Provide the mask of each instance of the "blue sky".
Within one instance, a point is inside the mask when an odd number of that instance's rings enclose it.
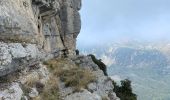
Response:
[[[127,40],[148,40],[146,41],[163,40],[170,39],[170,0],[82,0],[82,8],[80,12],[81,14],[82,23],[82,27],[81,32],[78,37],[78,45],[85,44],[93,44],[106,43],[114,41]]]

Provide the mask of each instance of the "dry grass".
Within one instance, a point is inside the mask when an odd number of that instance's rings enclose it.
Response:
[[[39,96],[32,98],[29,99],[32,100],[61,100],[60,97],[58,85],[58,79],[54,77],[51,76],[47,83],[45,85],[39,82],[34,83],[34,84],[36,87],[39,93],[40,93]],[[25,94],[24,95],[28,96],[28,95],[30,92],[32,87],[28,86],[29,85],[24,85],[22,88]]]
[[[33,87],[36,83],[37,82],[39,81],[39,77],[38,73],[36,74],[32,74],[34,73],[30,74],[28,74],[25,78],[24,76],[25,80],[26,78],[25,85],[29,87]]]
[[[58,60],[55,59],[51,60],[45,63],[47,64],[49,69],[50,69],[54,76],[59,77],[62,82],[64,82],[67,87],[72,87],[76,90],[74,91],[80,91],[82,87],[83,88],[87,88],[85,87],[91,82],[95,81],[96,78],[91,71],[87,69],[83,69],[78,66],[74,63],[66,59],[62,59]]]
[[[58,85],[58,79],[54,77],[51,77],[48,82],[46,86],[45,86],[43,91],[41,91],[43,92],[39,94],[41,95],[33,100],[60,100],[60,97]]]
[[[59,86],[59,80],[63,82],[64,82],[67,87],[73,87],[75,90],[75,92],[81,90],[81,88],[86,88],[87,84],[95,80],[96,79],[95,77],[90,70],[80,68],[74,63],[69,60],[65,59],[53,59],[43,63],[49,68],[49,69],[51,73],[51,76],[46,85],[43,86],[41,83],[38,83],[37,82],[36,87],[40,94],[38,97],[32,99],[35,100],[62,100],[60,99]]]
[[[109,100],[108,97],[104,97],[106,96],[102,97],[102,100]]]
[[[78,68],[74,68],[69,70],[64,70],[62,74],[59,74],[61,81],[65,82],[65,84],[68,88],[70,86],[75,88],[76,91],[80,91],[82,87],[83,88],[86,88],[87,84],[89,84],[89,83],[94,81],[95,80],[95,76],[92,74],[90,70],[87,70]]]

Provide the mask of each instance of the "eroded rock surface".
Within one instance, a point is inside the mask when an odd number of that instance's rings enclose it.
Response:
[[[0,100],[20,100],[22,98],[23,92],[21,88],[18,83],[12,83],[10,87],[9,87],[3,91],[0,91]]]
[[[27,44],[23,46],[21,43],[5,43],[1,42],[0,45],[0,76],[2,76],[14,71],[24,68],[26,66],[30,66],[36,64],[39,59],[40,61],[40,52],[35,44]]]
[[[62,66],[67,70],[71,70],[71,68],[74,68],[78,63],[79,68],[86,70],[89,69],[95,76],[95,81],[88,83],[86,87],[77,91],[76,92],[74,87],[66,86],[65,82],[61,80],[54,80],[55,78],[59,79],[62,77],[57,76],[53,76],[51,71],[49,71],[49,67],[50,66],[41,64],[36,65],[33,67],[29,67],[23,70],[17,74],[15,75],[19,77],[14,80],[12,79],[12,82],[9,81],[7,86],[2,89],[0,88],[0,98],[3,98],[3,100],[20,100],[20,98],[21,98],[25,100],[24,98],[34,100],[35,98],[39,98],[35,100],[44,100],[41,98],[40,97],[42,96],[42,91],[47,89],[49,88],[44,86],[53,85],[50,83],[49,85],[49,80],[53,83],[57,83],[58,90],[57,90],[56,94],[59,94],[60,99],[54,99],[54,98],[51,100],[120,100],[113,91],[114,85],[113,87],[112,81],[109,77],[104,75],[103,71],[93,62],[90,56],[71,56],[73,57],[65,58],[59,58],[62,60],[57,60],[57,62],[58,66]],[[49,97],[56,95],[55,94],[49,94],[48,93]],[[87,62],[87,65],[83,64]],[[1,86],[2,83],[0,83],[0,87]],[[16,97],[13,99],[14,95]],[[8,83],[3,83],[3,84],[7,84]],[[62,71],[60,70],[58,69],[58,71]],[[9,76],[11,77],[13,78],[13,76]],[[47,91],[50,92],[50,90]]]
[[[78,11],[80,10],[81,6],[81,0],[1,0],[0,3],[0,40],[2,41],[0,44],[0,64],[1,62],[0,69],[0,77],[23,67],[19,65],[23,65],[25,66],[30,59],[25,59],[29,56],[34,63],[40,60],[36,58],[44,59],[48,59],[47,55],[52,55],[49,58],[63,54],[66,55],[74,55],[76,47],[76,38],[80,31],[81,25],[80,16]],[[42,54],[37,53],[37,49]],[[22,47],[27,44],[29,46]],[[32,61],[28,63],[33,63]],[[22,61],[19,60],[24,60]]]
[[[76,39],[80,31],[81,25],[79,11],[81,8],[81,0],[0,0],[0,100],[66,100],[119,100],[113,91],[113,87],[112,82],[108,76],[105,76],[102,70],[100,70],[99,66],[94,63],[90,56],[75,56],[76,44]],[[68,74],[70,70],[77,73],[77,71],[83,73],[86,69],[86,74],[80,74],[79,77],[86,76],[85,81],[85,86],[80,86],[80,90],[76,90],[76,88],[67,84],[62,79],[63,76],[55,73],[64,70],[60,68],[65,68],[64,69]],[[44,65],[45,61],[52,58],[61,59],[55,62],[55,68],[60,67],[52,72],[52,65]],[[69,79],[71,75],[67,76],[70,81],[74,80],[76,84],[78,80],[73,77],[73,79]],[[93,72],[91,74],[95,76],[87,74],[87,71]]]

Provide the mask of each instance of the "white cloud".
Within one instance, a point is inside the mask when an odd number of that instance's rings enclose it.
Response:
[[[120,82],[122,80],[120,76],[118,75],[117,75],[110,76],[111,79],[117,82]]]
[[[101,58],[104,63],[109,67],[114,63],[114,59],[111,58],[105,55],[102,55]]]
[[[170,0],[108,0],[107,2],[104,0],[83,0],[83,4],[81,12],[82,24],[82,28],[81,33],[78,38],[78,42],[82,42],[83,41],[88,44],[95,43],[100,43],[104,42],[106,43],[114,40],[118,38],[121,38],[126,37],[132,39],[156,40],[165,38],[170,39],[170,23],[170,16],[169,12],[170,10]]]

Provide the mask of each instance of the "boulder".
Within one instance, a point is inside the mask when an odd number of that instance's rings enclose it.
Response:
[[[23,93],[22,89],[21,88],[18,83],[12,83],[11,86],[10,86],[6,89],[1,91],[0,89],[0,100],[21,100]]]

